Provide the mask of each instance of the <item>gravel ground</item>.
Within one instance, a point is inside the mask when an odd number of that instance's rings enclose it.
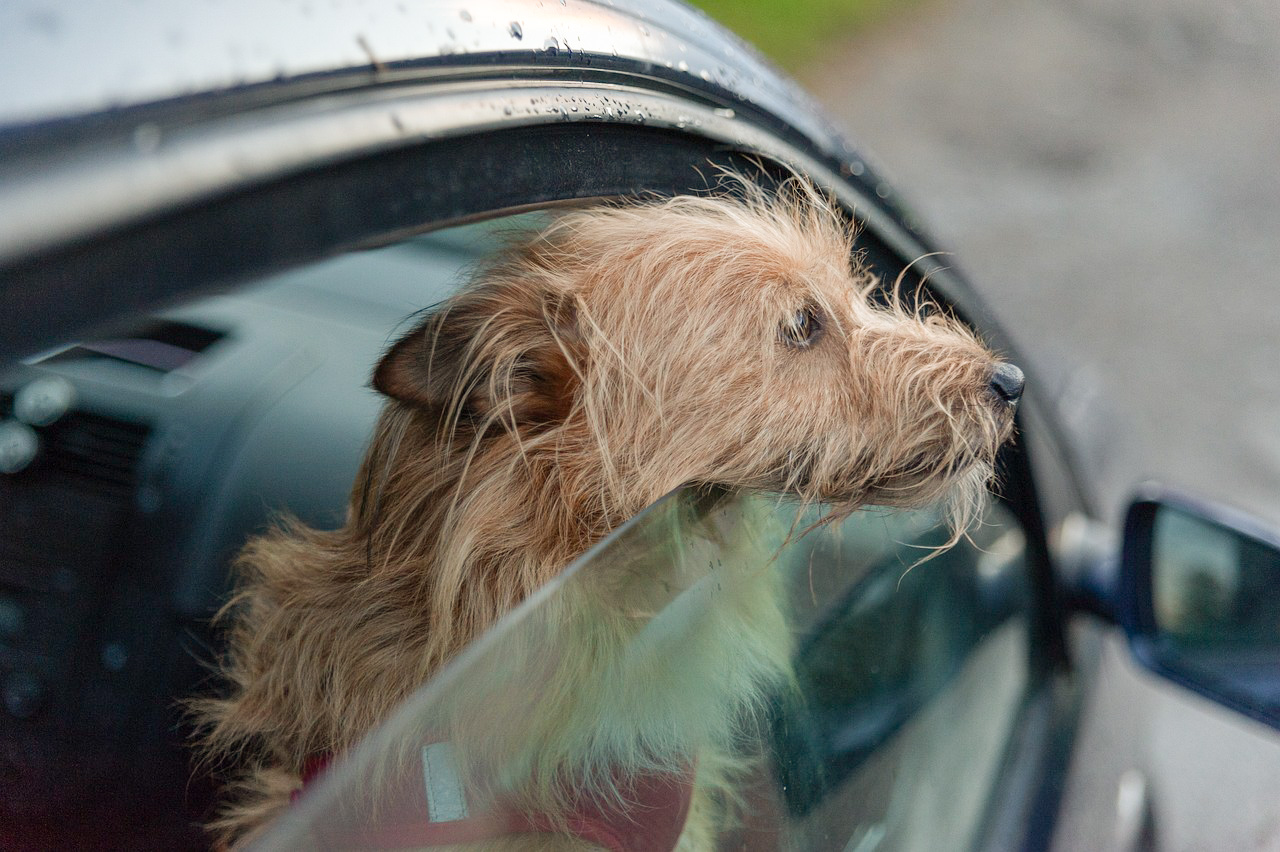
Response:
[[[1220,498],[1280,525],[1280,83],[1280,4],[1264,0],[1215,3],[1178,0],[933,0],[814,59],[799,75],[896,185],[988,298],[1022,350],[1033,380],[1050,393],[1079,438],[1088,472],[1115,517],[1135,484],[1152,477],[1203,496]],[[1161,848],[1175,850],[1280,849],[1280,738],[1134,672],[1124,652],[1111,644],[1102,655],[1098,687],[1089,703],[1059,839],[1060,850],[1103,850],[1111,844],[1118,778],[1133,767],[1148,779]]]

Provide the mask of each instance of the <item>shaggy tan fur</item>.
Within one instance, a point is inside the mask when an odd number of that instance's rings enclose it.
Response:
[[[229,606],[228,698],[199,702],[206,755],[241,760],[245,773],[219,827],[228,842],[243,839],[282,811],[308,757],[345,752],[469,642],[621,523],[683,483],[782,492],[833,505],[834,517],[866,504],[912,506],[945,500],[957,537],[976,513],[999,446],[1011,434],[1013,410],[988,388],[996,357],[948,314],[871,298],[879,283],[858,263],[846,219],[802,181],[793,179],[775,196],[744,182],[723,195],[597,206],[559,216],[542,232],[514,243],[390,350],[375,371],[374,386],[389,397],[357,482],[345,527],[329,533],[291,524],[250,542],[239,559],[240,590]],[[752,625],[729,641],[690,644],[710,673],[754,642],[759,660],[707,687],[711,703],[751,702],[771,676],[783,676],[788,648],[782,611],[766,581],[752,580],[722,602],[708,629],[732,632],[735,623]],[[706,712],[693,682],[663,695],[663,702],[690,702],[722,729],[667,735],[670,760],[698,760],[698,789],[682,849],[712,849],[724,790],[732,783],[732,707]],[[601,655],[620,652],[634,633],[608,616],[618,603],[596,590],[565,598],[567,623],[579,619]],[[565,727],[583,722],[570,708],[540,706],[542,778],[585,765]],[[621,722],[615,748],[591,755],[625,770],[627,758],[663,750]],[[599,700],[633,701],[658,685],[632,684]],[[559,665],[554,677],[587,677],[599,667]],[[657,702],[654,724],[695,717],[666,710]]]

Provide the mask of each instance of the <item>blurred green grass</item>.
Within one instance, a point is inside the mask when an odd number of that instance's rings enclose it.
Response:
[[[833,41],[873,22],[905,4],[908,0],[786,0],[689,0],[695,5],[751,43],[785,69],[794,70],[803,65],[810,56]]]

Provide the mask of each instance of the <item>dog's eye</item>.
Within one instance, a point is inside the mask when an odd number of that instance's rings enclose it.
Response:
[[[781,323],[779,333],[781,341],[789,347],[797,349],[805,349],[815,344],[822,335],[823,328],[820,308],[810,303],[796,311]]]

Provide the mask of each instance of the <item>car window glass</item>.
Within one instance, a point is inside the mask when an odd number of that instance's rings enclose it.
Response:
[[[265,844],[271,848],[402,848],[415,826],[440,814],[439,786],[427,764],[447,759],[453,807],[501,820],[549,783],[568,795],[592,771],[579,761],[549,761],[548,755],[593,753],[607,765],[626,756],[649,767],[689,767],[690,756],[664,745],[681,738],[663,726],[680,725],[730,745],[740,768],[732,774],[739,820],[721,848],[860,850],[966,848],[973,844],[1028,681],[1027,583],[1022,534],[1007,511],[993,502],[972,534],[951,550],[933,552],[947,537],[935,512],[865,509],[840,522],[813,527],[819,510],[766,495],[707,494],[688,489],[671,494],[628,523],[475,643],[352,754],[341,757],[276,826]]]

